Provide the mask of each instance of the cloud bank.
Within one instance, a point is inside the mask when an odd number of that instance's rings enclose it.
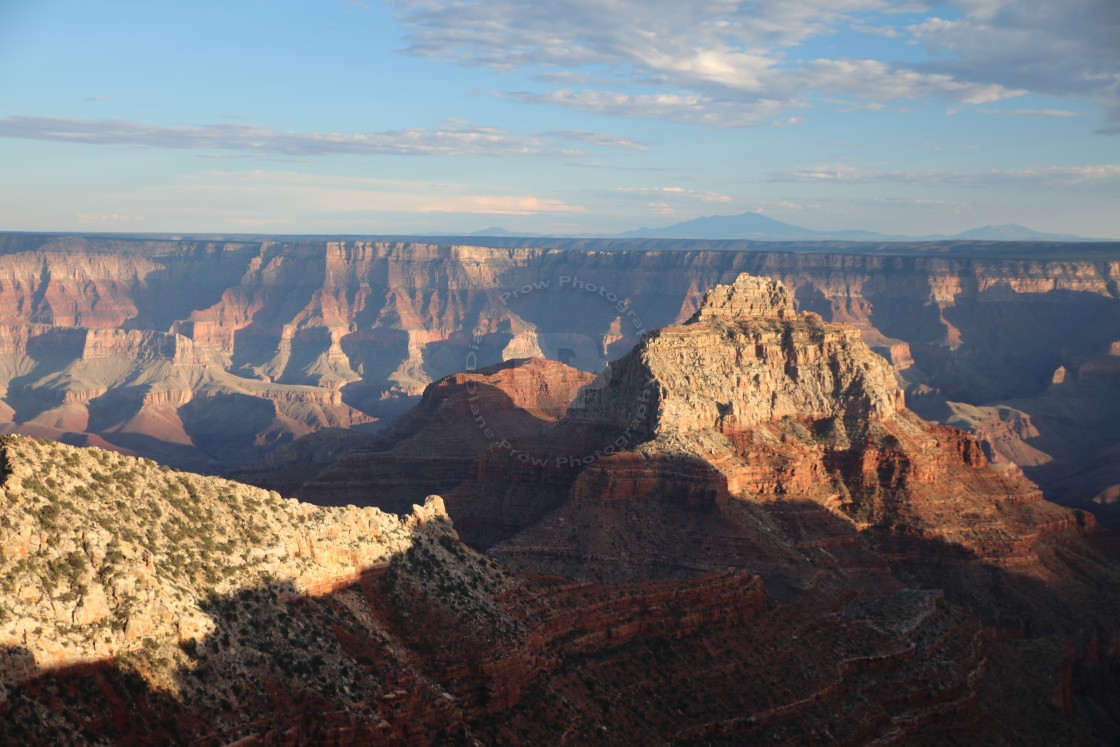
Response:
[[[1120,132],[1120,4],[1113,0],[951,0],[932,11],[921,3],[886,0],[628,0],[555,0],[546,4],[512,0],[390,0],[409,29],[407,51],[414,55],[505,72],[527,73],[542,85],[540,90],[505,92],[515,100],[620,116],[667,119],[718,127],[740,127],[796,113],[821,95],[853,97],[878,102],[934,98],[962,104],[984,104],[1028,93],[1095,100],[1106,112],[1101,132]],[[871,35],[902,46],[895,59],[913,58],[912,49],[924,49],[925,59],[911,62],[839,56],[808,53],[814,41],[843,33]]]
[[[451,156],[455,157],[563,156],[582,155],[563,141],[572,141],[609,149],[644,150],[645,146],[626,137],[583,131],[559,131],[534,135],[521,135],[490,127],[458,125],[442,129],[408,129],[358,134],[283,132],[266,126],[226,123],[177,128],[152,125],[126,120],[85,120],[28,116],[11,116],[0,120],[0,137],[4,137],[113,146],[226,151],[252,154],[298,156],[361,155]]]
[[[850,167],[814,167],[772,172],[767,181],[803,183],[852,183],[897,182],[919,185],[985,186],[1014,185],[1029,189],[1065,189],[1089,186],[1094,189],[1120,189],[1120,163],[1087,166],[1060,166],[972,171],[927,170],[887,171],[866,170]]]

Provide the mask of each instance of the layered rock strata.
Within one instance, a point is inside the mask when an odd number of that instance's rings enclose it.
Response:
[[[717,290],[687,324],[658,330],[612,367],[607,383],[585,388],[570,407],[568,417],[549,429],[536,450],[542,476],[558,463],[574,475],[560,504],[504,539],[492,551],[540,570],[573,576],[617,580],[686,573],[739,558],[735,565],[757,572],[777,585],[816,591],[849,584],[838,577],[885,579],[885,561],[917,552],[1043,571],[1037,544],[1066,541],[1092,529],[1092,518],[1045,503],[1035,485],[991,470],[979,444],[956,429],[928,425],[907,410],[888,363],[871,352],[854,331],[824,322],[812,312],[792,315],[788,294],[774,281],[745,277]],[[571,452],[587,453],[587,430],[595,428],[605,444],[623,444],[613,453],[603,448],[590,465],[572,465]],[[469,484],[447,493],[453,517],[462,505],[478,509],[477,492]],[[524,464],[501,472],[501,481],[533,480]],[[501,461],[498,453],[479,462],[478,479]],[[463,515],[463,531],[487,522],[488,518]]]
[[[682,322],[696,311],[706,291],[745,272],[783,281],[799,309],[854,326],[867,343],[890,360],[913,408],[926,417],[975,426],[994,456],[1021,467],[1053,497],[1105,516],[1120,475],[1109,446],[1117,441],[1115,409],[1104,379],[1120,329],[1120,264],[1113,248],[981,244],[872,246],[633,242],[612,246],[574,242],[587,249],[504,248],[383,241],[161,241],[6,234],[0,238],[0,410],[4,429],[80,443],[101,444],[199,470],[237,468],[302,435],[327,427],[375,427],[406,410],[430,383],[456,372],[538,354],[593,372],[627,352],[646,330]],[[991,418],[956,418],[965,407],[1010,407],[1030,418],[1039,435],[990,430]],[[219,436],[236,433],[237,449]],[[1066,385],[1051,386],[1060,368]]]

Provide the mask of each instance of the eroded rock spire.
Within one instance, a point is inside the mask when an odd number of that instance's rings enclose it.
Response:
[[[773,279],[740,274],[732,284],[715,286],[707,293],[699,310],[688,320],[689,324],[716,318],[736,319],[759,318],[793,319],[796,315],[792,298],[783,284]]]

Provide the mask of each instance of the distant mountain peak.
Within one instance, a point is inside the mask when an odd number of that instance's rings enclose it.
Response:
[[[1055,234],[1036,231],[1018,224],[1009,224],[987,225],[956,234],[951,238],[962,239],[987,240],[1011,240],[1045,241],[1049,240],[1060,241],[1074,241],[1083,240],[1080,236],[1069,234]]]
[[[538,236],[541,234],[522,232],[514,232],[499,226],[492,226],[467,234],[468,236],[491,237],[533,237]]]
[[[1017,224],[989,225],[950,235],[938,234],[921,236],[893,235],[858,229],[849,229],[825,231],[805,228],[782,222],[752,210],[735,215],[719,215],[702,217],[659,228],[643,228],[619,234],[618,238],[671,238],[713,240],[751,240],[774,241],[816,240],[873,241],[956,240],[1005,241],[1085,241],[1083,237],[1070,234],[1056,234],[1039,232]]]
[[[815,237],[816,232],[778,221],[751,210],[737,215],[717,215],[698,218],[660,228],[643,228],[620,234],[619,237],[654,237],[677,238],[719,239],[745,239],[778,237],[787,239]]]

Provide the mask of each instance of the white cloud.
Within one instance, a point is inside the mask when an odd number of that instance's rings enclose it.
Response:
[[[924,72],[949,75],[958,81],[992,84],[1046,95],[1095,99],[1106,111],[1106,122],[1120,122],[1120,4],[1113,0],[1017,0],[953,0],[964,16],[951,20],[934,16],[907,29],[930,50],[935,59],[914,67]]]
[[[677,187],[619,187],[607,191],[622,196],[630,196],[642,199],[658,198],[663,199],[671,199],[678,202],[725,203],[733,201],[730,196],[710,191],[694,190]]]
[[[650,203],[646,206],[650,215],[661,217],[669,217],[674,216],[678,213],[676,209],[666,202],[661,202],[657,203]]]
[[[579,130],[560,130],[541,133],[542,136],[552,138],[564,138],[589,143],[596,146],[638,151],[649,151],[648,145],[624,136]]]
[[[886,104],[876,101],[866,101],[835,99],[827,98],[825,102],[835,105],[839,113],[848,113],[861,110],[868,111],[881,111],[887,108]]]
[[[496,128],[457,124],[441,129],[408,129],[356,134],[283,132],[265,126],[227,123],[174,128],[158,126],[125,120],[84,120],[27,116],[11,116],[0,120],[0,137],[6,137],[112,146],[219,150],[254,155],[323,156],[340,154],[361,155],[419,155],[469,157],[474,156],[506,157],[519,155],[562,156],[582,155],[561,145],[557,139],[577,139],[605,148],[641,149],[642,145],[624,137],[579,131],[543,136],[520,135]]]
[[[902,182],[920,185],[951,185],[964,186],[1015,185],[1030,189],[1051,189],[1090,186],[1097,188],[1105,185],[1120,186],[1120,163],[1088,166],[1058,166],[1017,169],[996,169],[984,171],[915,170],[901,171],[878,171],[839,166],[828,166],[787,170],[769,174],[768,180],[773,182],[828,183]]]
[[[267,205],[269,214],[310,214],[321,216],[355,213],[397,212],[404,213],[455,213],[505,215],[529,215],[586,212],[586,208],[544,195],[479,193],[477,187],[458,184],[329,176],[296,172],[251,170],[247,171],[206,171],[185,176],[180,183],[151,188],[145,194],[120,196],[122,200],[153,200],[158,204],[168,204],[180,198],[187,204],[198,205],[200,200],[213,200],[227,207],[238,207],[242,212],[251,213]]]
[[[748,102],[713,98],[700,94],[662,93],[636,95],[615,91],[558,89],[545,94],[526,92],[510,92],[504,96],[524,103],[553,104],[576,110],[595,112],[611,116],[638,117],[669,120],[715,127],[741,127],[775,123],[772,119],[790,107],[804,107],[804,104],[764,100]]]
[[[1013,90],[994,84],[963,82],[945,74],[925,74],[906,69],[894,68],[876,60],[841,60],[819,59],[806,64],[801,73],[800,84],[816,90],[845,93],[877,101],[942,96],[967,103],[985,103],[1023,94],[1026,90]]]
[[[1104,131],[1120,130],[1119,3],[1114,0],[947,0],[961,15],[942,19],[920,3],[879,0],[671,0],[555,0],[549,3],[526,3],[519,0],[393,0],[409,30],[407,50],[412,54],[505,72],[520,71],[535,77],[544,89],[510,95],[525,103],[546,103],[612,115],[670,119],[712,126],[745,126],[802,106],[810,94],[855,96],[871,103],[934,97],[962,104],[982,104],[1030,92],[1095,99],[1109,112]],[[799,60],[797,53],[805,42],[849,29],[926,46],[929,57],[924,61],[904,64],[844,56]],[[926,14],[908,23],[892,23],[901,14]],[[631,91],[630,86],[653,88],[653,93]],[[579,93],[565,86],[585,86]]]
[[[902,34],[894,26],[874,26],[862,23],[853,23],[849,28],[860,33],[879,36],[892,39],[900,37]]]
[[[761,49],[791,46],[830,32],[853,14],[888,11],[900,5],[886,0],[692,0],[686,3],[675,0],[556,0],[550,3],[531,4],[516,0],[486,0],[468,3],[457,0],[395,0],[411,30],[408,39],[412,54],[450,58],[465,64],[518,69],[555,66],[564,70],[588,64],[623,64],[644,57],[675,69],[681,60],[696,59],[698,51],[712,52],[721,49],[749,54]]]

